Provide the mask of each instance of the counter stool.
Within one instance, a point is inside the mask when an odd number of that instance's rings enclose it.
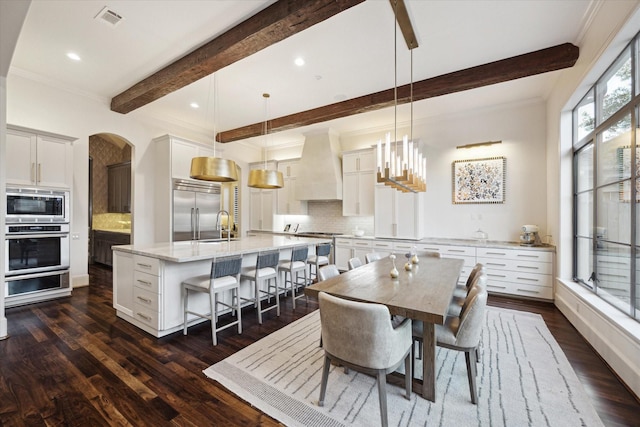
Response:
[[[331,249],[331,243],[322,243],[317,245],[316,246],[316,253],[308,258],[307,261],[310,267],[309,270],[309,280],[312,281],[311,275],[314,275],[317,280],[318,276],[318,269],[322,266],[329,264],[329,256]],[[313,268],[313,267],[315,267],[315,273]]]
[[[284,279],[283,288],[286,296],[287,292],[287,282],[291,286],[293,310],[295,308],[296,299],[302,298],[304,294],[296,296],[296,290],[301,286],[307,286],[308,282],[306,263],[308,255],[308,245],[304,245],[292,248],[291,259],[287,261],[281,261],[278,268],[278,272],[284,272]],[[302,271],[304,274],[304,282],[299,282],[299,275]],[[287,281],[287,272],[289,277]]]
[[[241,298],[244,300],[254,302],[254,306],[257,307],[259,324],[262,324],[262,313],[272,309],[276,307],[277,316],[280,316],[280,308],[278,294],[279,283],[278,274],[279,250],[272,250],[268,251],[259,252],[257,256],[256,267],[243,268],[241,272],[241,279],[245,279],[254,282],[254,299]],[[267,294],[268,297],[274,296],[276,301],[275,305],[264,309],[261,306],[261,294]],[[270,282],[272,279],[276,281],[274,294],[271,294],[270,289],[271,289]],[[262,285],[266,282],[266,290],[261,289]]]
[[[183,335],[187,335],[188,322],[187,318],[189,313],[199,317],[211,320],[212,337],[213,345],[217,345],[217,332],[223,330],[232,326],[237,325],[239,334],[242,334],[241,311],[239,294],[240,274],[242,259],[241,254],[236,256],[222,257],[213,260],[210,274],[197,276],[186,279],[181,284],[184,309]],[[188,301],[190,292],[208,293],[210,302],[210,314],[204,314],[188,310]],[[217,326],[218,314],[218,304],[231,309],[231,314],[237,316],[236,320],[230,323],[220,327]],[[218,293],[232,290],[232,295],[231,304],[227,304],[218,300]]]

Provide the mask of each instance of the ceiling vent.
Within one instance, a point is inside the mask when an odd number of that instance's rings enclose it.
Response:
[[[100,20],[115,27],[119,24],[123,17],[114,11],[105,6],[95,17],[94,19]]]

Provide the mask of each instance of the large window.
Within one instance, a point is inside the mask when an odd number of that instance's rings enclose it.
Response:
[[[635,319],[640,320],[640,228],[638,224],[640,217],[640,157],[637,142],[640,112],[639,79],[640,75],[638,63],[639,43],[638,36],[634,39],[573,110],[574,146],[574,279],[590,289],[600,297]]]

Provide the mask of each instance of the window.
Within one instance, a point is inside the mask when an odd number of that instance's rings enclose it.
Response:
[[[636,319],[640,321],[640,229],[638,225],[640,217],[640,164],[636,138],[640,114],[640,98],[638,90],[638,60],[639,44],[637,35],[573,110],[574,234],[574,279],[595,293],[601,298]]]

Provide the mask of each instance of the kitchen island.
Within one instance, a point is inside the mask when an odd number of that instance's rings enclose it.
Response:
[[[279,248],[281,261],[290,257],[291,248],[300,245],[308,245],[312,255],[318,243],[332,242],[330,239],[284,236],[260,235],[229,241],[191,241],[167,243],[140,246],[136,245],[113,246],[113,303],[117,316],[157,337],[161,337],[182,329],[183,320],[183,306],[180,283],[187,277],[210,273],[212,258],[239,254],[243,255],[243,266],[255,266],[257,252]],[[196,311],[209,312],[209,302],[207,294],[190,296],[190,306]],[[253,293],[249,282],[243,281],[240,287],[240,295],[246,298],[251,297]],[[189,320],[191,325],[206,320],[195,317]],[[224,295],[221,300],[228,303],[229,295]]]

